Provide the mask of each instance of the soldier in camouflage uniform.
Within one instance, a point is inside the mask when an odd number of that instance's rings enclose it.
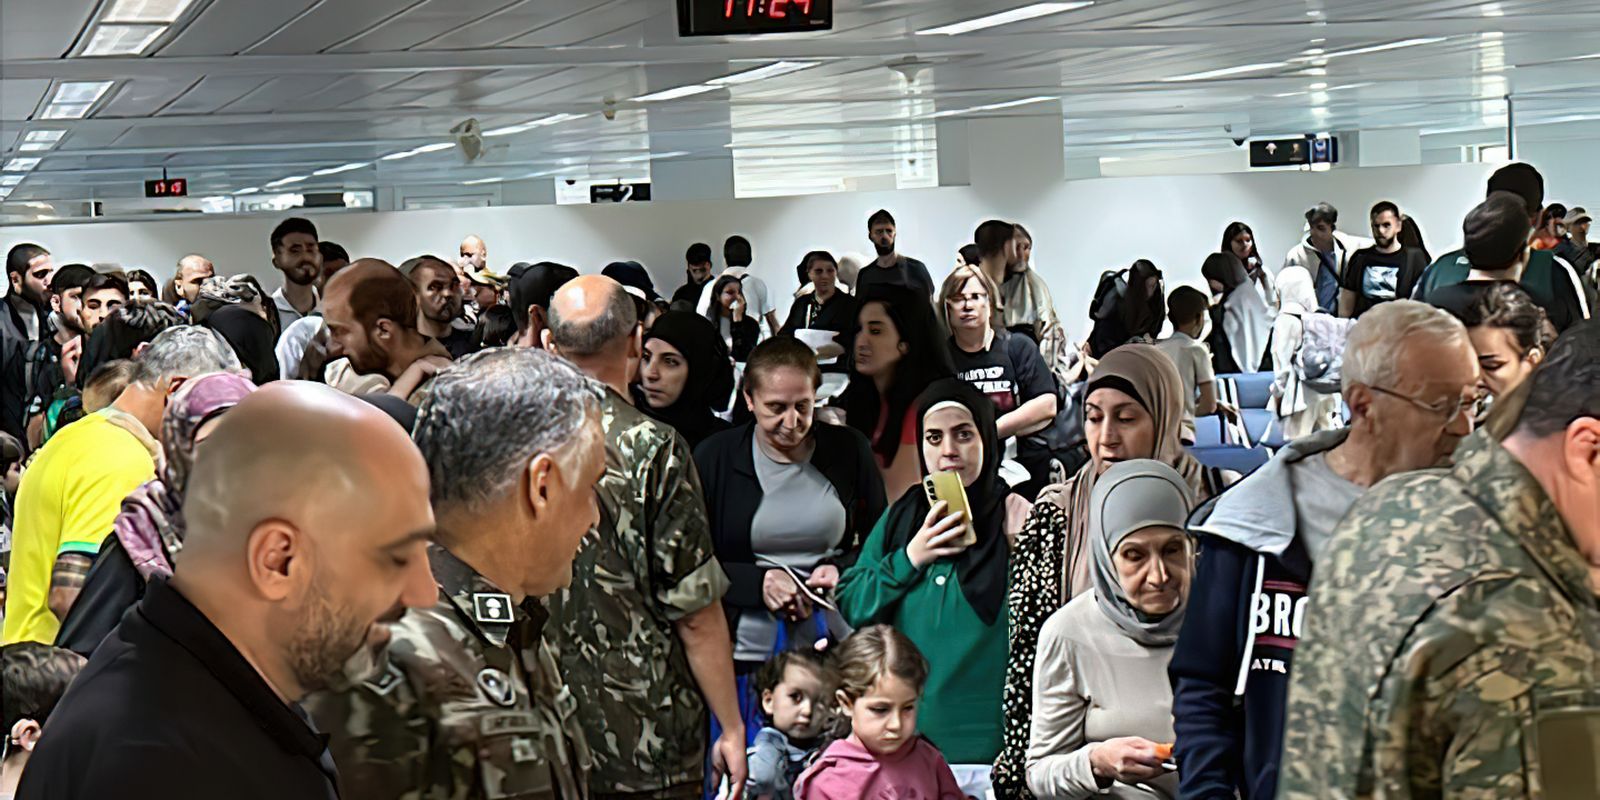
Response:
[[[570,581],[572,557],[598,513],[591,489],[603,466],[596,387],[568,364],[536,350],[496,350],[476,355],[438,376],[419,416],[415,438],[429,465],[439,542],[428,554],[441,599],[433,608],[412,610],[393,628],[382,672],[348,690],[315,695],[305,703],[321,729],[328,732],[344,798],[360,800],[495,800],[503,798],[580,800],[588,797],[587,772],[592,764],[571,691],[563,684],[553,651],[541,642],[548,613],[537,601]]]
[[[572,587],[551,598],[552,630],[564,676],[578,698],[579,716],[595,760],[590,785],[596,798],[697,798],[702,796],[708,723],[707,700],[727,730],[718,748],[736,787],[744,781],[744,733],[734,688],[731,640],[719,600],[730,584],[713,551],[699,479],[685,440],[671,428],[644,415],[624,400],[631,356],[637,358],[639,340],[632,301],[616,282],[601,276],[584,276],[567,283],[552,299],[545,344],[609,387],[602,402],[606,472],[597,487],[602,519],[576,559]]]
[[[1570,330],[1524,387],[1501,400],[1488,426],[1463,442],[1454,468],[1397,476],[1372,489],[1344,518],[1320,565],[1292,678],[1280,798],[1544,797],[1570,761],[1540,750],[1569,744],[1592,753],[1593,743],[1550,736],[1566,713],[1588,714],[1591,737],[1596,717],[1594,690],[1600,680],[1600,599],[1596,596],[1600,559],[1600,324],[1586,323]],[[1593,766],[1582,784],[1558,796],[1595,796]]]

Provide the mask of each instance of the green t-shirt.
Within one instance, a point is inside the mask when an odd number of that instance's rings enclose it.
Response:
[[[1567,263],[1556,258],[1552,251],[1536,250],[1532,252],[1519,284],[1540,307],[1544,308],[1552,324],[1560,332],[1590,316],[1584,293],[1575,273]],[[1465,282],[1472,267],[1461,249],[1441,256],[1427,269],[1412,296],[1416,301],[1429,302],[1431,293],[1440,288]]]

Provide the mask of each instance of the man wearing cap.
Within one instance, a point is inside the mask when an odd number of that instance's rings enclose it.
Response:
[[[664,300],[653,287],[653,281],[645,267],[637,261],[612,262],[602,270],[602,275],[611,278],[621,284],[626,292],[633,298],[638,321],[647,332],[664,306]]]
[[[1577,273],[1570,263],[1548,250],[1534,250],[1528,256],[1517,283],[1549,314],[1551,322],[1560,332],[1589,316],[1588,300]],[[1544,181],[1539,172],[1528,163],[1513,163],[1500,168],[1488,180],[1488,192],[1507,191],[1523,199],[1526,218],[1524,238],[1531,238],[1532,229],[1537,225],[1544,207]],[[1413,295],[1413,299],[1433,303],[1432,294],[1439,289],[1466,281],[1474,266],[1464,250],[1456,250],[1440,257],[1426,270]]]
[[[518,263],[509,272],[509,301],[513,320],[517,327],[517,333],[511,342],[516,346],[542,348],[542,335],[548,324],[548,310],[551,298],[560,287],[579,275],[572,267],[548,262],[535,264]]]
[[[506,288],[507,278],[492,271],[485,267],[470,267],[465,271],[472,293],[468,296],[479,317],[490,308],[500,304],[501,293]]]
[[[1570,263],[1583,281],[1587,290],[1591,307],[1594,305],[1597,288],[1597,264],[1600,264],[1600,243],[1591,243],[1586,239],[1592,218],[1583,207],[1573,207],[1563,220],[1568,235],[1554,250],[1555,255]]]

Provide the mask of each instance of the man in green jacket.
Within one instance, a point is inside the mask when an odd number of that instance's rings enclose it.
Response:
[[[1561,338],[1527,385],[1505,397],[1485,428],[1462,442],[1454,468],[1401,475],[1374,487],[1344,518],[1318,567],[1292,681],[1279,798],[1352,798],[1589,796],[1595,777],[1572,752],[1591,752],[1600,709],[1593,691],[1600,682],[1600,356],[1600,323],[1581,323]],[[1579,794],[1562,794],[1566,781],[1577,781]]]

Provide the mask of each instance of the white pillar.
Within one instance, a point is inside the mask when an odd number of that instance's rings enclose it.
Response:
[[[1380,130],[1362,130],[1355,133],[1356,148],[1355,165],[1362,167],[1397,166],[1417,165],[1422,163],[1422,151],[1420,131],[1416,129],[1384,129]]]
[[[683,157],[651,162],[652,200],[708,200],[733,199],[735,195],[734,166],[732,154],[709,158],[691,158]]]

